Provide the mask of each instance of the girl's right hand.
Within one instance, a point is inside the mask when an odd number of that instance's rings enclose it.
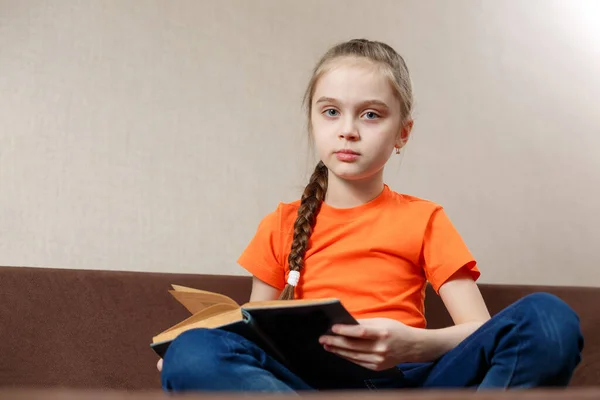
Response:
[[[162,357],[161,359],[159,359],[157,363],[157,367],[158,371],[162,371],[163,361]]]

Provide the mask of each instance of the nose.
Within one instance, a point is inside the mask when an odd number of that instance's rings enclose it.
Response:
[[[350,141],[355,141],[359,139],[360,137],[358,130],[353,120],[349,119],[347,120],[346,120],[342,127],[341,131],[338,136],[339,139],[344,139]]]

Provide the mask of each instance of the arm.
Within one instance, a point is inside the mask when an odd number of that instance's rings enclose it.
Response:
[[[410,327],[394,320],[384,318],[362,319],[359,325],[336,325],[331,330],[340,336],[324,335],[319,341],[328,350],[367,368],[378,370],[391,367],[401,362],[425,362],[435,360],[456,346],[491,317],[475,283],[466,271],[459,271],[440,288],[440,295],[456,325],[451,327],[433,330]]]
[[[279,297],[281,290],[269,285],[263,281],[253,276],[252,285],[252,290],[250,298],[250,302],[258,301],[262,301],[275,300]]]
[[[430,361],[438,358],[456,346],[474,332],[491,317],[477,286],[465,270],[460,270],[446,283],[440,287],[439,293],[455,325],[450,327],[439,329],[420,329],[415,331],[416,337],[416,348],[417,358],[421,361]]]

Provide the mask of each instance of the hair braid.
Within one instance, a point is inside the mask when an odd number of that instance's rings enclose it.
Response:
[[[299,271],[303,268],[306,251],[309,246],[309,240],[319,211],[327,190],[328,176],[328,169],[321,160],[317,165],[302,195],[297,217],[294,226],[294,234],[288,261],[290,271]],[[294,299],[295,289],[295,285],[287,283],[283,291],[280,296],[280,300],[290,300]]]

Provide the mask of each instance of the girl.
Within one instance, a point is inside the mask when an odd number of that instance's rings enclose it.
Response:
[[[410,77],[403,59],[387,44],[365,40],[352,40],[331,48],[317,64],[305,95],[310,133],[320,159],[299,202],[281,204],[261,221],[255,236],[238,260],[253,276],[252,301],[280,299],[337,297],[360,322],[355,326],[334,326],[334,334],[319,338],[325,349],[374,371],[398,365],[405,377],[398,381],[327,382],[339,389],[433,387],[523,388],[547,385],[567,385],[580,357],[583,343],[577,315],[556,296],[538,293],[525,297],[491,318],[475,282],[480,275],[476,263],[440,205],[393,191],[383,182],[383,168],[392,152],[398,153],[407,143],[413,126],[411,115],[413,100]],[[297,391],[321,389],[312,387],[246,339],[225,331],[196,329],[182,334],[173,342],[165,356],[161,379],[166,391]],[[439,293],[455,325],[444,329],[425,329],[424,289],[427,282]]]

